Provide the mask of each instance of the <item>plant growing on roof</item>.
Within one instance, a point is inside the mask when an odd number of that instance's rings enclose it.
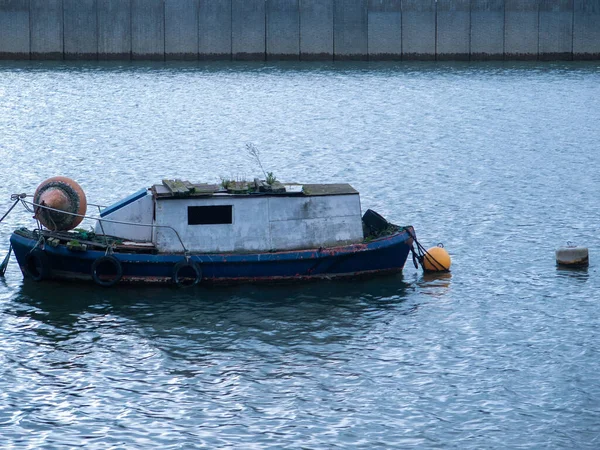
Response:
[[[247,143],[246,146],[249,156],[255,160],[258,164],[265,178],[266,184],[271,185],[277,181],[277,180],[273,172],[266,172],[262,164],[260,157],[260,152],[258,148],[252,143]]]
[[[235,180],[229,178],[221,177],[221,187],[225,189],[228,189],[234,182],[235,184]]]
[[[274,172],[267,172],[266,176],[266,180],[265,180],[268,185],[273,185],[277,180],[277,179],[273,173]]]

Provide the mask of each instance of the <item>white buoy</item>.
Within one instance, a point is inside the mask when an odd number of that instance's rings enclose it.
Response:
[[[566,247],[562,247],[556,250],[556,263],[561,266],[570,267],[587,267],[589,264],[589,255],[587,247],[574,246],[569,243]]]

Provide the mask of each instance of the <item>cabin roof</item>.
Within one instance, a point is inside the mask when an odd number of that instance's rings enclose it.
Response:
[[[180,180],[163,180],[163,184],[154,184],[151,189],[154,196],[158,199],[207,197],[216,196],[223,197],[227,196],[244,197],[251,197],[257,195],[288,196],[315,196],[359,194],[350,184],[345,183],[337,184],[312,184],[284,183],[276,182],[271,185],[257,179],[252,182],[243,181],[231,182],[225,186],[216,184],[198,183],[192,183]]]
[[[304,184],[302,191],[305,196],[337,195],[358,194],[358,192],[349,184]]]
[[[100,213],[100,217],[105,217],[105,216],[114,212],[126,206],[147,195],[147,189],[144,188],[133,194],[120,200],[109,206],[103,209]]]

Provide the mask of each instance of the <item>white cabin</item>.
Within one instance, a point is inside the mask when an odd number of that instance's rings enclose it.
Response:
[[[160,185],[154,185],[149,189],[140,191],[103,210],[101,214],[101,219],[153,226],[142,226],[100,221],[96,227],[96,233],[114,236],[124,240],[150,242],[162,253],[179,253],[184,251],[177,234],[188,250],[195,253],[248,252],[257,252],[328,247],[360,242],[364,239],[359,193],[347,184],[313,184],[280,186],[277,193],[269,192],[238,193],[211,185],[193,185],[186,182],[184,190],[167,181]]]

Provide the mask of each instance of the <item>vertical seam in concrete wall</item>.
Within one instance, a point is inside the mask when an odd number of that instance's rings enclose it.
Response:
[[[301,61],[302,59],[302,44],[301,23],[301,0],[297,0],[298,20],[298,60]]]
[[[469,51],[468,60],[471,61],[471,52],[470,52],[472,44],[472,4],[470,0],[469,5]]]
[[[575,60],[574,48],[575,30],[575,0],[571,0],[572,14],[572,18],[571,39],[571,61]]]
[[[162,0],[163,6],[163,57],[163,61],[166,61],[167,57],[166,56],[167,49],[166,44],[167,29],[166,28],[166,0]]]
[[[64,15],[64,0],[62,0],[61,3],[61,7],[62,27],[62,54],[61,59],[64,59],[65,51],[65,28],[64,24],[65,20]]]
[[[370,61],[370,56],[369,37],[369,25],[368,27],[369,21],[369,14],[370,16],[369,7],[369,1],[367,0],[365,2],[367,6],[366,17],[367,26],[366,27],[367,33],[366,31],[367,40],[366,49],[367,53],[366,58],[367,61]]]
[[[472,56],[471,58],[472,50],[472,4],[473,0],[470,0],[469,5],[469,53],[468,58],[470,62],[472,58]]]
[[[130,44],[129,53],[130,61],[133,60],[133,0],[130,0],[129,3],[130,8],[129,15],[129,22],[130,27],[129,31],[130,35]]]
[[[333,29],[332,38],[332,47],[333,51],[332,60],[334,61],[336,60],[335,55],[336,57],[336,26],[335,28],[336,20],[336,0],[331,0],[332,2],[332,31]]]
[[[472,14],[473,0],[470,0],[469,3],[469,43],[468,54],[469,60],[471,60],[472,48],[472,38],[471,40],[472,32]]]
[[[438,22],[437,7],[438,5],[437,0],[435,0],[435,32],[434,53],[434,60],[437,61],[438,59]]]
[[[540,60],[540,30],[541,32],[540,25],[540,18],[541,0],[536,0],[538,8],[537,13],[538,11],[537,19],[538,17],[537,24],[538,29],[537,38],[537,55],[536,60]]]
[[[233,5],[233,1],[235,0],[230,0],[230,59],[232,62],[234,58],[233,53]]]
[[[100,59],[99,58],[99,47],[100,43],[99,26],[98,11],[99,5],[98,7],[99,0],[96,0],[95,4],[96,8],[95,7],[96,21],[96,60]]]
[[[506,45],[505,47],[506,41],[506,1],[504,0],[503,3],[503,45],[502,56],[502,60],[506,60]]]
[[[401,39],[400,46],[400,59],[401,61],[405,58],[403,58],[404,54],[404,24],[404,15],[403,6],[404,2],[402,1],[401,0],[400,7],[400,14],[401,12],[400,23],[401,28],[400,31],[400,41]]]
[[[29,25],[29,58],[31,61],[32,57],[32,19],[31,4],[31,0],[29,0],[28,7],[29,13],[29,17],[28,21]]]
[[[301,60],[301,47],[302,49],[301,42],[301,15],[300,6],[301,0],[297,0],[298,21],[298,60]]]
[[[368,0],[365,0],[366,16],[366,23],[367,21],[366,28],[366,35],[367,47],[366,45],[367,51],[367,61],[371,60],[370,56],[369,37],[369,4]]]
[[[301,17],[302,19],[302,10],[301,12],[302,4],[302,0],[298,0],[298,37],[299,41],[298,54],[298,60],[302,62],[302,30],[301,26],[302,22]]]

